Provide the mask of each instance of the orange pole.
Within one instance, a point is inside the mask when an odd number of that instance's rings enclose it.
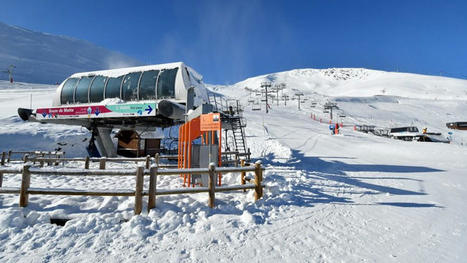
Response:
[[[187,123],[185,124],[184,141],[184,163],[182,168],[187,168],[187,156],[188,138],[189,123]],[[187,179],[187,186],[191,185],[190,184],[190,179],[188,174],[185,174],[185,176]]]
[[[187,132],[188,124],[184,124],[184,129],[183,146],[183,164],[182,168],[186,168],[187,156],[186,154],[187,150],[186,151],[187,143]],[[189,186],[189,179],[187,174],[184,174],[185,181],[185,185],[188,186]]]
[[[181,166],[182,156],[182,152],[183,130],[183,126],[182,124],[179,128],[179,132],[178,147],[178,168],[182,167]]]
[[[220,127],[219,131],[218,129],[219,142],[218,157],[219,159],[218,164],[220,168],[222,165],[222,157],[221,159],[222,151],[222,146],[221,148],[222,142],[222,128]],[[220,186],[222,185],[221,178],[222,180],[222,176],[220,172],[218,175],[218,185]]]

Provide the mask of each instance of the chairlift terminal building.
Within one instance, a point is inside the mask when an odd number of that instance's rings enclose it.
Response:
[[[97,138],[101,154],[107,156],[115,156],[116,154],[110,135],[113,128],[136,130],[141,129],[151,129],[168,127],[184,122],[186,111],[208,102],[207,90],[202,82],[202,76],[182,62],[87,72],[73,74],[59,85],[52,100],[52,107],[48,108],[28,109],[18,109],[18,113],[23,120],[81,126],[88,128]]]

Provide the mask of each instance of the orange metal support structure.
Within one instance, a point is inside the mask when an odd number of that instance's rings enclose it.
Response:
[[[221,147],[222,143],[221,139],[222,129],[219,113],[210,113],[208,114],[203,114],[199,117],[195,118],[179,127],[178,156],[178,168],[182,169],[185,168],[191,168],[192,150],[193,141],[201,137],[201,144],[214,144],[215,140],[214,137],[219,136],[218,163],[219,168],[222,164],[221,159]],[[183,186],[188,186],[191,184],[194,188],[194,185],[189,174],[182,174],[183,180]],[[218,178],[218,185],[221,185],[221,176],[219,173]],[[211,138],[209,142],[209,134]]]

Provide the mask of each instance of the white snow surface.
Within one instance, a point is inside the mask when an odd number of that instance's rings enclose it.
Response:
[[[464,120],[467,81],[438,77],[357,69],[329,69],[325,70],[303,69],[252,78],[231,86],[213,87],[218,92],[239,100],[245,105],[252,99],[246,87],[257,89],[264,80],[287,83],[286,95],[302,92],[309,98],[298,112],[296,100],[277,106],[274,100],[269,114],[245,107],[247,142],[255,160],[261,160],[267,169],[264,175],[266,186],[264,198],[254,203],[252,192],[216,193],[216,209],[207,207],[207,194],[165,196],[157,198],[157,209],[133,217],[133,197],[87,197],[31,195],[28,208],[18,208],[18,195],[0,195],[0,262],[79,262],[84,261],[107,262],[233,262],[249,261],[262,262],[462,262],[467,255],[467,204],[467,153],[465,143],[466,135],[459,131],[454,131],[452,144],[405,142],[352,131],[353,123],[376,124],[380,126],[408,125],[427,126],[429,130],[442,131],[446,136],[445,122]],[[24,123],[14,116],[14,108],[29,105],[29,95],[33,92],[33,107],[48,106],[54,86],[24,84],[12,87],[6,82],[0,82],[0,119],[1,151],[11,149],[53,149],[60,142],[67,142],[67,155],[77,156],[83,154],[85,143],[80,141],[90,135],[83,129],[66,126]],[[32,177],[31,187],[48,188],[106,189],[134,189],[134,177],[50,176],[42,175]],[[328,100],[336,101],[346,117],[341,120],[345,125],[340,135],[330,136],[326,117],[321,107]],[[164,176],[158,178],[157,189],[181,188],[181,181],[178,177]],[[5,174],[3,187],[20,187],[21,175]],[[238,184],[240,175],[226,174],[224,184]],[[63,227],[49,223],[50,218],[71,218]],[[132,168],[136,164],[112,165],[112,169]],[[312,113],[323,119],[323,123],[310,119]],[[76,167],[83,164],[71,163],[67,168]],[[311,100],[319,105],[310,109]]]

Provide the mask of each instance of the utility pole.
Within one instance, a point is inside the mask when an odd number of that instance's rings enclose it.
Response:
[[[297,93],[294,95],[298,96],[298,110],[301,110],[300,105],[301,100],[301,96],[305,95],[302,93]]]
[[[261,84],[261,88],[264,88],[265,92],[265,97],[266,97],[265,101],[266,105],[266,113],[270,112],[269,111],[268,96],[268,88],[269,88],[273,85],[269,82],[262,82]]]

